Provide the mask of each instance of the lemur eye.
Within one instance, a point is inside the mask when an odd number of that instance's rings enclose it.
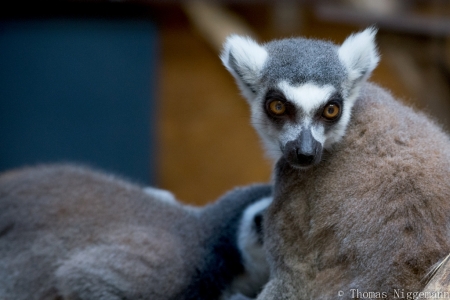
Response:
[[[335,103],[328,103],[330,104],[326,105],[323,111],[322,116],[328,120],[332,120],[336,119],[339,115],[340,111],[340,107]]]
[[[286,111],[286,107],[284,103],[282,101],[278,100],[274,100],[269,103],[269,108],[272,113],[276,115],[282,115]]]

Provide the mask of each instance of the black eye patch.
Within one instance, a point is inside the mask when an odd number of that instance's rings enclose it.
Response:
[[[277,124],[282,124],[288,120],[295,120],[296,114],[297,112],[295,106],[289,101],[286,98],[282,92],[276,89],[270,89],[266,94],[265,98],[263,102],[263,108],[266,114],[271,120]],[[275,101],[283,105],[283,113],[279,114],[274,113],[271,109],[271,105],[269,105]]]
[[[327,128],[338,122],[341,118],[344,106],[344,102],[342,97],[339,93],[335,93],[330,97],[328,101],[317,110],[316,116],[316,120],[324,123]],[[337,115],[333,117],[333,112],[335,114],[337,109]]]

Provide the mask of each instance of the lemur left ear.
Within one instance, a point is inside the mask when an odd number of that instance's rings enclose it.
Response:
[[[261,46],[250,38],[236,35],[229,36],[224,44],[223,50],[221,54],[221,60],[227,69],[235,78],[242,92],[248,101],[252,101],[256,95],[261,72],[268,55],[266,50]]]
[[[348,71],[349,81],[353,83],[363,81],[367,79],[378,64],[379,57],[375,41],[375,37],[377,29],[373,27],[369,27],[363,31],[349,36],[338,49],[338,54],[341,61]]]

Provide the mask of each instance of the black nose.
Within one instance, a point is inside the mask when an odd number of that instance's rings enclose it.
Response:
[[[309,128],[302,130],[297,139],[287,142],[283,151],[286,158],[292,165],[297,167],[306,168],[311,166],[321,161],[322,148],[321,144],[312,136],[311,130]]]
[[[298,164],[305,166],[311,165],[314,160],[315,156],[316,155],[310,154],[308,154],[300,153],[298,149],[297,151],[297,160]]]

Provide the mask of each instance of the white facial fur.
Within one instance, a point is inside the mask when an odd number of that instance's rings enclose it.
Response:
[[[281,149],[288,142],[297,139],[300,132],[306,128],[310,129],[314,138],[321,144],[323,148],[328,149],[335,143],[339,141],[345,133],[346,126],[350,118],[352,105],[345,104],[339,121],[330,129],[327,132],[323,123],[318,122],[314,122],[314,117],[321,112],[321,108],[327,103],[337,90],[331,85],[320,86],[312,82],[308,82],[299,86],[293,86],[286,81],[282,81],[276,86],[284,95],[289,102],[296,106],[299,112],[299,116],[295,122],[288,123],[280,129],[276,128],[261,109],[261,103],[257,101],[251,102],[252,119],[252,123],[262,139],[267,152],[274,160],[278,160],[283,154]]]
[[[299,118],[294,126],[285,126],[284,130],[280,134],[279,143],[284,145],[288,142],[297,138],[299,131],[305,128],[311,127],[312,133],[314,138],[323,145],[327,139],[324,128],[325,127],[320,124],[313,123],[313,119],[319,109],[328,102],[330,98],[337,90],[331,85],[319,86],[311,82],[308,82],[299,86],[291,86],[287,81],[282,81],[278,84],[278,88],[281,90],[288,100],[296,106],[298,110],[302,112],[301,118]]]
[[[311,118],[317,108],[318,108],[328,100],[336,90],[332,85],[318,86],[312,82],[308,82],[299,86],[291,86],[287,81],[282,81],[278,84],[278,88],[283,92],[287,99],[291,101],[299,107]]]
[[[282,152],[287,142],[297,139],[304,128],[309,128],[313,137],[324,149],[328,149],[345,135],[345,131],[350,120],[352,107],[359,95],[360,87],[369,76],[379,61],[375,41],[376,28],[369,28],[361,32],[349,36],[340,47],[336,47],[338,61],[346,71],[346,77],[342,79],[341,87],[330,84],[318,84],[307,78],[303,83],[294,85],[284,78],[270,78],[278,83],[274,86],[265,86],[261,79],[265,64],[270,59],[269,54],[263,45],[259,45],[251,39],[234,35],[227,39],[221,58],[225,66],[235,78],[242,92],[250,105],[253,125],[261,137],[268,154],[276,160],[286,153]],[[265,95],[270,88],[276,88],[283,93],[286,100],[293,104],[299,113],[295,120],[286,122],[281,126],[273,123],[264,110]],[[336,92],[343,98],[343,108],[339,120],[328,126],[317,121],[313,122],[313,115],[317,115],[318,111]]]

